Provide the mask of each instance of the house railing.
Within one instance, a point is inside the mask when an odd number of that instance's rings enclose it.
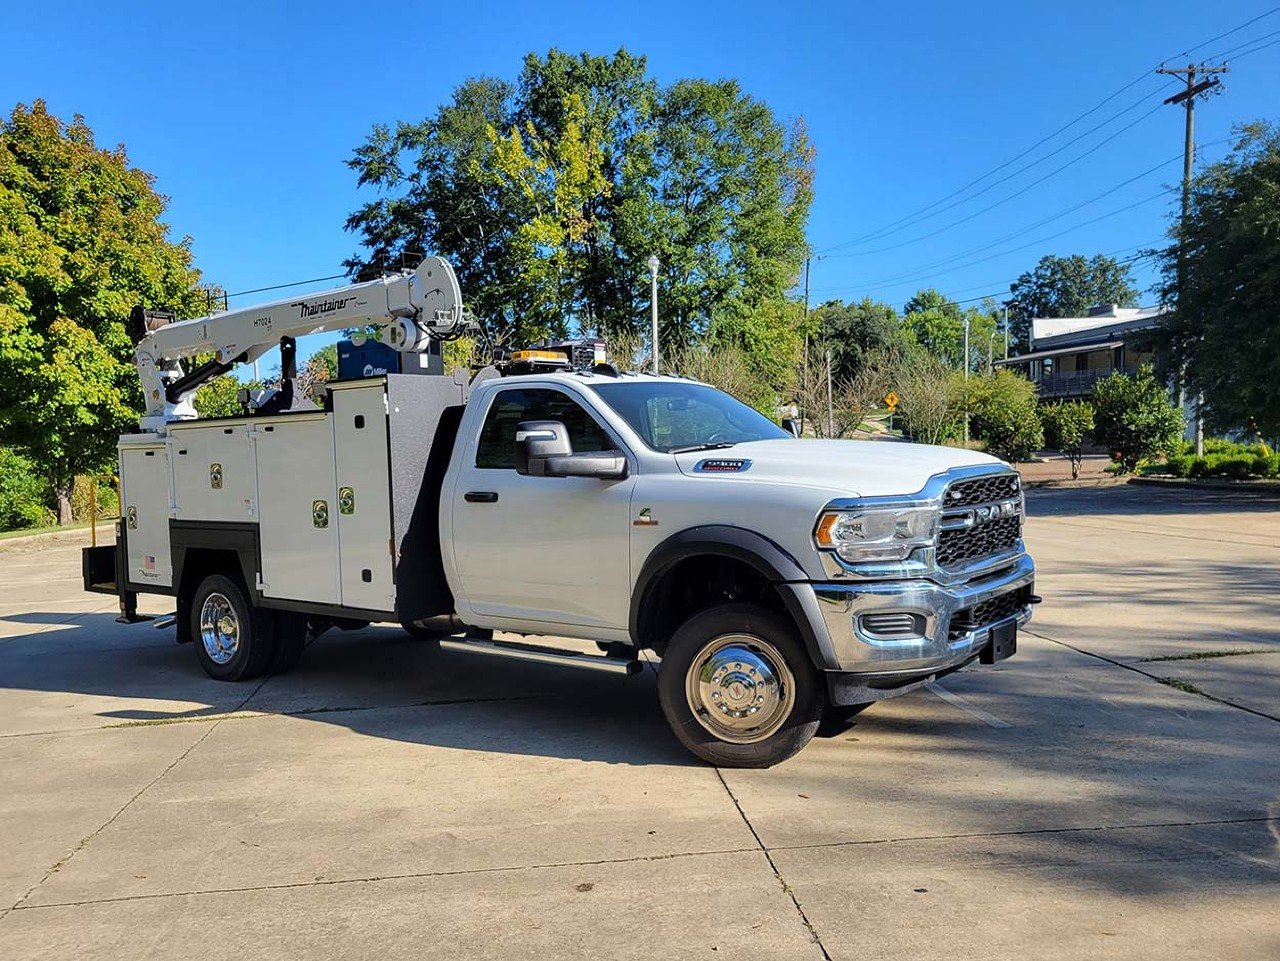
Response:
[[[1032,379],[1041,398],[1081,397],[1091,395],[1094,385],[1117,371],[1132,375],[1136,373],[1136,367],[1126,366],[1109,369],[1093,369],[1084,371],[1056,372]]]

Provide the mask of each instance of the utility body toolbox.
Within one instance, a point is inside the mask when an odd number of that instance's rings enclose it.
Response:
[[[465,404],[468,387],[450,378],[391,375],[328,384],[325,409],[280,414],[174,422],[163,439],[153,434],[125,435],[119,442],[122,511],[116,545],[106,545],[84,555],[85,590],[120,595],[123,610],[137,592],[176,594],[185,587],[183,572],[202,551],[235,551],[247,586],[261,606],[322,613],[357,611],[386,620],[453,612],[438,553],[438,478],[427,471],[434,440],[449,448],[437,453],[436,461],[447,464],[455,432],[436,430],[449,410]],[[405,554],[424,590],[407,599],[414,610],[398,610],[397,571]],[[457,416],[448,418],[456,432]]]

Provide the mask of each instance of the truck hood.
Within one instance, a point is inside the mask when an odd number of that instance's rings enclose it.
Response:
[[[681,472],[713,482],[730,478],[824,489],[843,496],[877,496],[914,494],[922,489],[930,477],[953,468],[972,465],[1009,466],[994,457],[978,452],[956,448],[900,442],[804,439],[779,439],[742,443],[720,450],[684,452],[675,456]],[[732,462],[751,461],[744,471],[731,469]],[[706,470],[706,462],[724,462],[721,470]]]

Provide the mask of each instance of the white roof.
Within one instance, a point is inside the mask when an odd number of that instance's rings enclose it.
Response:
[[[1146,308],[1116,308],[1093,316],[1056,318],[1033,318],[1032,323],[1033,340],[1090,331],[1111,326],[1120,321],[1135,320],[1159,317],[1165,310],[1161,307],[1148,307]]]

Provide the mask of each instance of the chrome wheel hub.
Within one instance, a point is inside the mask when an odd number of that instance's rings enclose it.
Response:
[[[781,654],[763,639],[749,635],[725,635],[709,642],[693,660],[686,681],[686,694],[690,709],[703,727],[718,738],[731,743],[754,743],[768,738],[782,726],[794,707],[794,678]]]
[[[240,628],[237,614],[229,599],[222,594],[214,592],[209,595],[202,606],[200,616],[200,626],[201,640],[207,655],[215,664],[225,664],[234,657],[239,648]]]

